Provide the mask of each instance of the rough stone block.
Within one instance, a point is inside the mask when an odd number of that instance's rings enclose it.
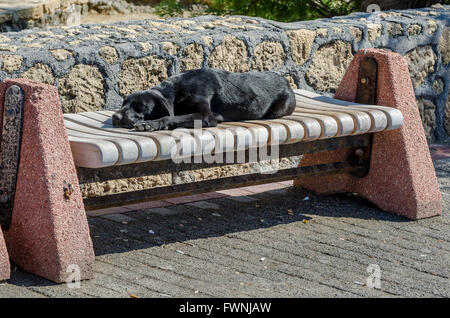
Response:
[[[71,273],[67,272],[69,265],[77,265],[80,270],[80,279],[92,278],[93,272],[94,254],[80,189],[70,147],[64,125],[60,101],[55,87],[45,84],[37,84],[25,79],[12,79],[3,81],[0,85],[0,113],[3,113],[4,93],[13,84],[21,87],[25,96],[20,160],[11,226],[4,234],[9,255],[12,261],[25,270],[56,282],[65,282]]]
[[[403,113],[404,121],[402,128],[396,130],[377,133],[373,135],[372,151],[370,165],[370,170],[367,176],[360,178],[345,174],[341,174],[319,178],[313,177],[302,177],[295,180],[294,185],[306,188],[319,193],[329,193],[350,192],[357,193],[374,203],[383,210],[391,212],[413,219],[417,219],[439,215],[442,210],[441,195],[416,102],[407,63],[399,54],[377,49],[365,49],[358,52],[352,61],[336,93],[335,98],[354,102],[356,96],[359,65],[361,59],[365,57],[374,57],[378,63],[377,104],[397,108]],[[346,150],[340,150],[309,155],[305,155],[300,164],[304,166],[343,160],[346,155]]]

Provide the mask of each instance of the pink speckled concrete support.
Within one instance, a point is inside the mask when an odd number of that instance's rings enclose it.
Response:
[[[6,246],[1,229],[0,230],[0,282],[4,280],[6,280],[10,278],[10,264]]]
[[[373,134],[373,141],[370,168],[367,177],[359,178],[346,174],[341,174],[319,178],[311,177],[302,177],[295,180],[294,185],[320,193],[327,194],[345,192],[351,192],[359,194],[377,205],[383,210],[395,213],[411,219],[417,219],[439,215],[442,210],[441,196],[418,109],[406,61],[399,54],[377,49],[365,49],[357,52],[348,69],[336,93],[335,98],[348,101],[354,101],[356,96],[359,65],[361,59],[365,57],[374,57],[378,64],[377,97],[377,104],[397,108],[403,113],[404,123],[401,129]],[[304,166],[343,160],[346,155],[346,150],[305,155],[300,164]]]
[[[65,129],[59,97],[55,87],[44,84],[37,84],[25,79],[9,79],[0,83],[0,113],[3,113],[4,93],[13,84],[21,87],[25,95],[20,161],[11,227],[4,234],[9,255],[12,261],[25,270],[56,282],[65,282],[68,278],[77,276],[67,272],[71,263],[79,267],[80,279],[87,279],[93,276],[94,253],[88,225],[69,142]],[[64,189],[70,183],[73,191],[69,196],[65,196]]]

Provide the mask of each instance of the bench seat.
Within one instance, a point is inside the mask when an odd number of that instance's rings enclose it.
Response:
[[[239,122],[224,122],[215,127],[203,128],[200,134],[193,129],[177,129],[173,131],[138,132],[112,126],[111,116],[115,111],[102,111],[71,114],[64,114],[65,124],[76,167],[96,168],[159,160],[171,159],[175,148],[179,158],[192,156],[196,154],[209,154],[213,151],[218,152],[226,152],[277,144],[283,144],[370,133],[400,128],[403,122],[401,111],[390,107],[358,104],[326,97],[304,90],[295,90],[297,106],[293,114],[279,119],[269,120],[251,120]]]

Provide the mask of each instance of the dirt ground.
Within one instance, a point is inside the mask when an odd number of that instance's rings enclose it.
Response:
[[[149,19],[157,19],[162,18],[156,14],[152,13],[141,13],[119,14],[112,15],[110,14],[102,14],[90,13],[81,18],[81,23],[84,24],[99,24],[97,23],[105,24],[122,21],[138,20]]]

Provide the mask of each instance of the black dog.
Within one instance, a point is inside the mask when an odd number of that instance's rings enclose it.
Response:
[[[295,96],[287,80],[274,72],[259,72],[235,73],[214,69],[199,69],[184,72],[171,77],[149,90],[136,92],[126,97],[120,110],[115,113],[112,118],[114,126],[150,131],[165,129],[173,129],[179,127],[194,128],[194,120],[202,120],[202,127],[213,127],[222,121],[231,121],[265,119],[273,119],[292,114],[295,107]]]

